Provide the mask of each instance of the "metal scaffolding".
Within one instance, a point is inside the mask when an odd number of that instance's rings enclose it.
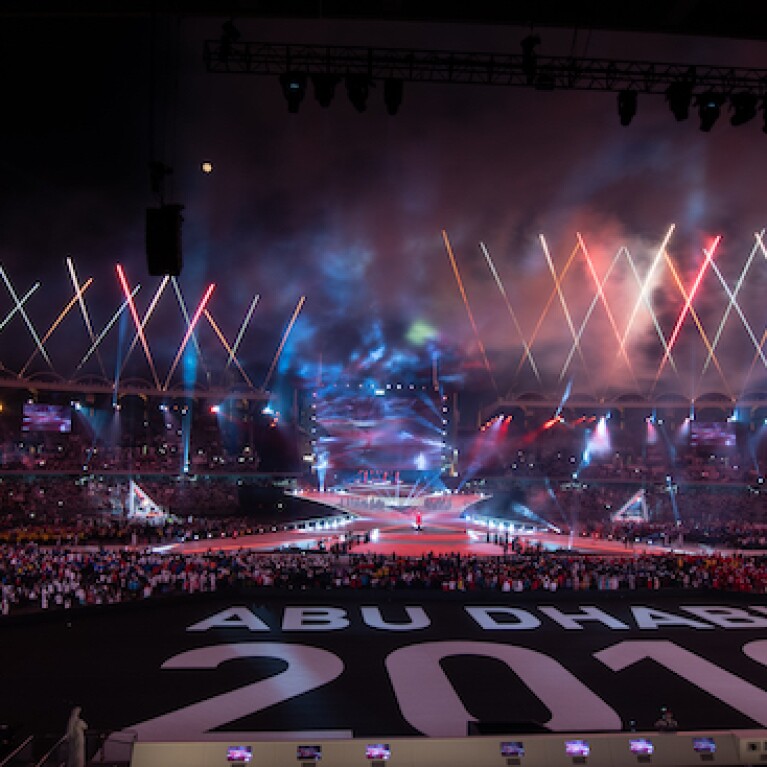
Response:
[[[560,90],[635,91],[641,94],[666,94],[670,85],[682,84],[690,89],[692,96],[712,92],[728,98],[734,94],[747,93],[754,95],[763,103],[767,87],[767,69],[575,57],[545,57],[536,55],[383,48],[356,46],[334,46],[232,41],[223,36],[220,40],[207,40],[204,45],[204,61],[208,72],[279,76],[290,73],[301,73],[308,76],[329,75],[341,78],[351,75],[365,75],[370,81],[395,79],[405,82],[530,87],[540,90]]]

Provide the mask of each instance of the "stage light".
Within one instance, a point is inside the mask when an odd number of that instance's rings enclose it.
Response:
[[[348,97],[350,101],[356,110],[361,113],[365,111],[367,106],[367,101],[369,93],[370,81],[367,75],[363,74],[348,74],[345,79]]]
[[[335,92],[335,88],[340,79],[339,76],[331,74],[316,74],[311,77],[313,85],[315,98],[323,108],[328,108],[333,99]]]
[[[666,89],[666,99],[673,114],[677,121],[682,121],[687,119],[689,115],[689,110],[692,98],[692,87],[691,83],[684,81],[673,83]]]
[[[747,92],[740,92],[731,94],[730,100],[732,115],[730,121],[731,125],[736,126],[744,124],[754,118],[756,114],[758,98],[756,94]]]
[[[299,72],[284,72],[279,78],[282,89],[288,105],[288,113],[297,113],[300,105],[305,95],[307,80],[306,74]]]
[[[396,114],[402,102],[404,82],[400,79],[394,78],[387,78],[384,82],[384,101],[387,113],[392,116]]]
[[[637,108],[638,95],[636,91],[632,90],[624,90],[618,93],[618,112],[621,126],[628,126],[636,114]]]
[[[707,92],[697,96],[695,102],[698,107],[700,122],[700,130],[704,132],[709,132],[713,127],[720,115],[721,107],[725,100],[725,96],[721,94],[713,92]]]

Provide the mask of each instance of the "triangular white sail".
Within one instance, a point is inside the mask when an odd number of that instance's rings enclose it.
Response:
[[[611,515],[611,521],[614,523],[643,523],[648,521],[649,517],[644,488],[642,488],[632,495],[623,506]]]
[[[169,516],[162,507],[153,500],[135,481],[130,479],[127,503],[127,517],[129,521],[140,522],[144,524],[161,525],[167,521]]]

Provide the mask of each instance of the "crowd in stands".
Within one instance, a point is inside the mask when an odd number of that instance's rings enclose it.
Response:
[[[527,551],[514,550],[502,558],[452,555],[405,557],[365,554],[313,553],[263,554],[245,550],[208,552],[204,554],[161,553],[128,549],[91,551],[29,545],[0,545],[0,613],[6,615],[27,609],[49,609],[124,602],[158,597],[245,588],[328,589],[427,589],[443,591],[551,592],[562,590],[656,591],[666,589],[696,589],[764,593],[767,589],[767,557],[683,556],[679,555],[615,557],[546,553],[537,548]]]
[[[747,460],[736,450],[667,450],[662,446],[620,444],[584,465],[582,453],[572,444],[552,441],[521,446],[498,462],[498,472],[486,472],[486,482],[466,485],[466,491],[481,489],[499,500],[511,487],[530,514],[526,521],[551,523],[572,535],[622,539],[626,542],[689,543],[734,551],[737,555],[647,556],[639,553],[621,558],[522,551],[506,535],[503,557],[434,556],[418,559],[358,554],[346,544],[331,552],[262,555],[245,550],[192,555],[151,553],[150,545],[194,539],[231,538],[276,529],[268,518],[271,494],[241,493],[241,483],[272,482],[255,476],[263,466],[259,450],[249,446],[228,451],[214,428],[198,431],[190,442],[186,467],[179,432],[175,425],[166,432],[148,431],[145,439],[97,440],[82,430],[67,434],[12,434],[0,428],[0,592],[2,612],[118,602],[159,596],[244,587],[488,590],[647,589],[677,588],[722,589],[764,593],[767,588],[767,539],[767,493],[755,460]],[[125,518],[130,482],[133,477],[167,516],[162,525],[138,524]],[[614,522],[613,515],[640,486],[645,492],[648,521],[626,525]],[[344,507],[362,513],[385,506],[382,498],[349,494]],[[424,514],[451,508],[450,496],[433,495],[423,502]],[[508,521],[517,513],[512,503],[496,512]],[[253,519],[257,504],[261,509],[260,523]]]
[[[264,434],[274,438],[278,431],[260,424],[254,433],[231,440],[225,439],[218,426],[202,413],[196,415],[188,437],[184,437],[178,420],[182,416],[165,414],[168,422],[122,432],[113,436],[103,427],[99,437],[74,419],[71,433],[17,432],[0,417],[0,473],[18,471],[84,473],[119,473],[198,474],[205,473],[234,474],[297,470],[289,452],[281,452],[279,443],[267,443]],[[603,451],[592,451],[584,462],[584,431],[562,427],[544,432],[531,442],[521,435],[485,447],[479,467],[480,473],[511,476],[518,480],[537,479],[567,480],[576,472],[583,481],[653,483],[664,481],[668,475],[681,482],[752,484],[759,481],[767,455],[767,435],[758,439],[757,433],[735,445],[697,446],[660,438],[652,444],[645,444],[642,428],[614,431],[610,448]],[[470,442],[462,453],[476,463],[477,452]],[[459,468],[462,475],[477,469],[467,466]],[[274,453],[282,456],[282,463],[274,463]]]
[[[178,437],[171,439],[164,435],[148,437],[137,444],[106,443],[100,440],[95,441],[83,434],[51,435],[25,435],[20,439],[8,439],[0,444],[0,472],[24,471],[80,473],[112,473],[116,472],[176,474],[182,471],[185,456],[188,452],[188,473],[250,473],[259,471],[261,462],[258,453],[247,446],[236,452],[228,451],[218,440],[200,441],[185,451]]]
[[[125,508],[129,485],[128,478],[95,478],[90,476],[78,477],[42,474],[0,476],[0,529],[3,516],[13,523],[36,525],[57,517],[72,521],[78,515],[120,510]],[[239,510],[238,483],[232,478],[190,478],[167,477],[141,480],[141,486],[152,499],[165,510],[174,515],[215,515],[236,514]]]

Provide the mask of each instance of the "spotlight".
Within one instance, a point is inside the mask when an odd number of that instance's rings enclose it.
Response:
[[[673,83],[666,89],[666,99],[673,114],[677,121],[682,121],[687,119],[689,115],[689,110],[692,98],[692,86],[689,82],[679,82]]]
[[[730,121],[731,125],[736,126],[744,124],[754,118],[756,114],[758,98],[756,94],[745,92],[740,92],[731,94],[730,100],[732,115]]]
[[[369,93],[370,81],[367,75],[363,74],[350,74],[346,76],[346,83],[347,93],[350,101],[356,110],[361,113],[366,110],[368,95]]]
[[[384,82],[384,101],[387,113],[392,116],[396,114],[401,104],[403,96],[403,88],[404,84],[401,79],[391,78],[387,78]]]
[[[333,99],[336,85],[339,81],[339,76],[331,74],[316,74],[311,77],[314,89],[315,98],[323,108],[328,108]]]
[[[695,102],[698,107],[700,122],[700,130],[704,132],[709,132],[717,121],[720,115],[721,107],[725,100],[725,96],[721,94],[713,92],[707,92],[697,96]]]
[[[618,112],[621,126],[628,126],[636,114],[637,108],[638,95],[636,91],[632,90],[624,90],[618,93]]]
[[[301,102],[305,96],[307,79],[305,73],[295,72],[287,72],[280,75],[280,83],[288,105],[288,111],[291,113],[297,113]]]

